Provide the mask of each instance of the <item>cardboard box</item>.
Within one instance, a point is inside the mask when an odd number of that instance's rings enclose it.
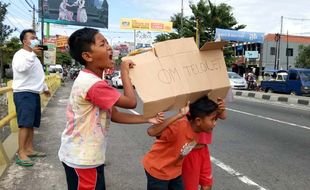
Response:
[[[126,58],[131,60],[136,64],[135,68],[130,70],[130,77],[135,87],[137,92],[143,103],[143,110],[146,117],[152,116],[161,111],[174,110],[178,109],[184,106],[188,100],[192,102],[205,95],[207,95],[214,100],[218,97],[225,97],[230,87],[227,71],[222,50],[226,42],[217,42],[207,43],[199,50],[196,45],[193,38],[182,38],[184,39],[171,40],[154,44],[154,50]]]

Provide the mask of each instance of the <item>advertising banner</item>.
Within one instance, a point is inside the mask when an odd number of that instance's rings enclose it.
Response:
[[[43,9],[44,21],[49,23],[53,23],[65,25],[70,25],[89,26],[103,28],[108,28],[108,5],[107,0],[43,0]],[[40,10],[39,17],[42,18],[42,14]],[[39,2],[39,7],[41,7],[41,0]]]
[[[245,32],[241,31],[233,30],[222,29],[216,28],[216,32],[215,36],[216,40],[233,41],[244,42],[263,43],[264,39],[264,33],[250,32]]]
[[[172,22],[168,22],[152,20],[144,19],[137,19],[123,18],[121,19],[120,28],[122,29],[126,29],[141,30],[145,30],[161,32],[172,32]]]
[[[246,58],[255,59],[259,58],[259,54],[258,51],[245,51],[245,56]]]
[[[56,37],[54,36],[55,37],[44,38],[43,44],[48,46],[48,50],[44,51],[44,63],[47,65],[56,64]]]
[[[56,43],[56,47],[59,48],[64,48],[68,46],[68,36],[57,35],[56,38],[57,36]]]

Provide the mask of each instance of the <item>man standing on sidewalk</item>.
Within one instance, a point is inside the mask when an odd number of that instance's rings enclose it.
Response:
[[[42,152],[35,151],[33,145],[34,127],[38,128],[40,125],[41,116],[40,93],[43,91],[45,95],[50,96],[50,93],[45,82],[45,74],[41,63],[36,54],[41,53],[42,48],[38,47],[39,43],[34,30],[28,29],[30,30],[23,30],[20,35],[20,39],[22,43],[23,47],[18,51],[14,55],[12,63],[13,73],[13,82],[12,86],[14,94],[14,101],[16,108],[17,117],[19,129],[19,134],[18,139],[19,149],[16,158],[16,164],[23,166],[31,166],[35,163],[29,157],[43,157],[47,155]]]

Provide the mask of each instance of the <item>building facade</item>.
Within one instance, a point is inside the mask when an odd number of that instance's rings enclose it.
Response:
[[[263,67],[265,67],[265,70],[274,69],[287,69],[292,67],[293,68],[295,67],[296,57],[298,56],[299,52],[299,48],[300,44],[305,46],[310,45],[310,37],[302,36],[285,35],[267,34],[264,39],[262,57]]]

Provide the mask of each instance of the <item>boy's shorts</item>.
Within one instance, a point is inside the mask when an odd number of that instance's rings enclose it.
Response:
[[[173,179],[168,180],[164,180],[158,179],[152,176],[145,170],[145,171],[147,178],[147,190],[184,190],[184,186],[182,181],[182,177],[180,176],[177,177]]]
[[[182,175],[185,189],[188,190],[197,190],[199,185],[204,186],[212,186],[213,182],[212,172],[212,168],[211,164],[210,155],[208,148],[208,146],[206,146],[198,149],[194,149],[184,158],[182,168]]]
[[[16,110],[17,118],[17,120],[19,128],[24,127],[30,127],[30,128],[34,127],[39,128],[40,124],[41,116],[41,110],[40,95],[36,93],[28,92],[14,92],[13,96]]]
[[[85,190],[89,189],[96,190],[105,190],[106,188],[105,183],[104,168],[104,164],[99,166],[95,168],[79,169],[70,167],[64,163],[62,163],[64,167],[66,175],[67,185],[68,190]]]

